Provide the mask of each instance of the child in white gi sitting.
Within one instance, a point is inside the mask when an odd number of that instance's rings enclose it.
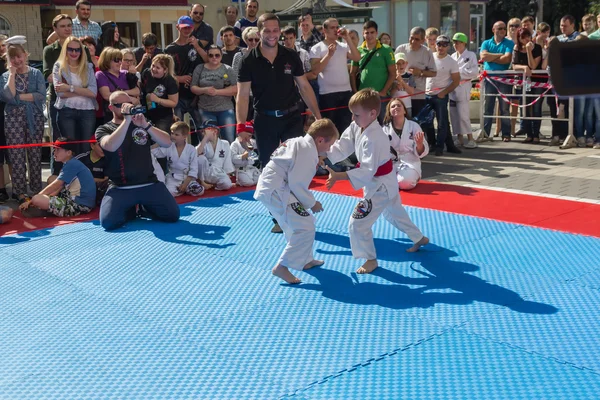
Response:
[[[185,193],[194,196],[201,196],[204,192],[204,187],[196,181],[198,174],[198,165],[197,161],[196,150],[192,145],[187,143],[187,138],[191,129],[188,124],[182,121],[174,123],[171,127],[171,139],[172,143],[170,147],[164,148],[157,145],[153,145],[152,154],[157,158],[167,158],[167,163],[168,171],[165,175],[165,184],[170,193],[175,197]]]
[[[244,130],[238,130],[238,135],[235,141],[232,142],[230,148],[233,164],[236,169],[236,183],[240,186],[253,186],[257,184],[260,173],[259,167],[260,165],[256,151],[256,142],[252,138],[253,126],[251,122],[246,122]]]
[[[216,190],[227,190],[234,186],[229,176],[235,171],[231,158],[230,146],[228,142],[219,138],[220,130],[215,120],[205,120],[200,127],[204,138],[196,148],[197,152],[198,169],[199,173],[198,178],[209,184],[214,185]]]
[[[332,121],[328,119],[322,119],[313,123],[304,137],[293,138],[288,140],[275,150],[268,164],[264,167],[255,191],[254,198],[261,201],[282,228],[287,244],[277,264],[272,270],[273,274],[290,284],[296,284],[302,282],[288,270],[290,268],[299,271],[322,265],[325,261],[314,259],[312,249],[315,237],[315,219],[307,210],[317,213],[323,210],[321,203],[316,200],[308,188],[315,174],[319,159],[318,155],[328,151],[339,135],[338,131]]]
[[[390,155],[390,141],[377,120],[382,105],[378,91],[368,88],[359,91],[350,98],[349,105],[354,120],[326,155],[332,163],[339,162],[355,151],[358,161],[357,168],[344,172],[336,172],[327,167],[330,175],[326,185],[329,190],[338,180],[349,180],[355,189],[363,188],[364,198],[359,201],[350,217],[349,228],[350,243],[353,257],[367,260],[356,272],[360,274],[369,273],[378,267],[373,236],[372,227],[381,214],[398,229],[404,232],[415,244],[406,251],[415,252],[429,241],[414,224],[401,204],[396,177]]]

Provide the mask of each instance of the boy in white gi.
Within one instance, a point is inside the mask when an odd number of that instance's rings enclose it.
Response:
[[[358,202],[350,218],[349,225],[350,243],[353,257],[367,260],[356,272],[360,274],[369,273],[377,268],[376,252],[373,237],[372,226],[381,214],[397,228],[407,234],[415,244],[406,251],[415,252],[429,241],[414,224],[401,204],[396,177],[390,157],[390,142],[388,137],[383,131],[377,120],[380,110],[381,101],[378,92],[369,88],[358,91],[350,98],[349,107],[353,115],[353,121],[326,155],[332,163],[339,162],[355,151],[358,161],[357,168],[344,172],[336,172],[327,167],[330,175],[326,185],[329,190],[338,180],[349,180],[355,189],[363,188],[364,198]]]
[[[204,192],[204,187],[196,181],[198,174],[198,166],[196,150],[192,145],[187,143],[187,137],[190,131],[189,125],[184,122],[176,122],[170,127],[172,145],[167,148],[158,147],[158,145],[153,146],[152,153],[156,158],[167,158],[168,173],[165,176],[165,184],[170,193],[175,197],[185,193],[194,196],[201,196]]]
[[[206,120],[201,124],[200,128],[203,132],[203,141],[196,147],[198,156],[198,178],[203,181],[214,186],[216,190],[228,190],[234,185],[228,175],[235,171],[232,161],[230,147],[229,143],[225,140],[220,139],[219,134],[220,130],[215,120]]]
[[[272,270],[272,274],[291,284],[296,284],[302,282],[288,270],[290,268],[299,271],[322,265],[324,261],[314,259],[312,248],[315,237],[315,218],[306,210],[311,209],[314,214],[323,210],[321,203],[316,200],[308,188],[315,174],[319,161],[319,153],[327,152],[340,135],[330,119],[321,119],[312,124],[305,136],[289,139],[277,148],[264,168],[258,182],[255,193],[254,198],[264,204],[283,230],[287,243],[278,263]]]
[[[260,173],[258,166],[260,165],[256,151],[256,143],[254,139],[252,139],[253,127],[252,122],[246,122],[244,131],[239,130],[237,138],[232,142],[230,147],[233,165],[236,169],[236,183],[240,186],[253,186],[257,184]]]
[[[457,61],[459,68],[461,83],[454,91],[449,94],[450,103],[449,104],[450,116],[453,134],[457,136],[456,142],[468,149],[475,149],[477,145],[473,138],[469,114],[469,104],[471,93],[471,80],[478,76],[479,73],[477,56],[472,52],[466,49],[468,41],[468,37],[463,33],[457,32],[452,39],[456,52],[450,56]],[[468,141],[464,143],[463,134],[468,136]]]

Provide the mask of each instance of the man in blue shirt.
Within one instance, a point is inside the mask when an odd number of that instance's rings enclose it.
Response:
[[[506,38],[506,23],[499,21],[493,25],[493,37],[483,42],[480,54],[484,64],[484,71],[499,71],[508,70],[512,59],[512,54],[514,46],[514,42]],[[484,111],[485,115],[493,115],[497,96],[486,96],[484,100]],[[509,118],[501,118],[501,126],[502,136],[504,141],[510,141],[510,133],[511,127]],[[499,92],[487,79],[484,83],[484,90],[486,95],[495,95]],[[500,113],[501,116],[509,116],[508,104],[498,97]],[[503,94],[508,94],[512,93],[512,86],[497,82],[493,82]],[[484,120],[484,131],[489,137],[491,130],[492,118],[487,116]]]

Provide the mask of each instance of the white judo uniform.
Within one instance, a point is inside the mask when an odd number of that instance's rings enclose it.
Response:
[[[213,148],[212,142],[205,143],[204,154],[197,156],[199,178],[208,183],[215,185],[215,190],[227,190],[231,188],[233,184],[229,175],[235,171],[231,158],[230,144],[225,140],[218,139],[216,143],[216,148]]]
[[[424,147],[425,149],[421,155],[418,154],[414,135],[422,130],[416,122],[406,119],[400,136],[393,128],[392,123],[383,126],[383,130],[390,140],[390,145],[396,153],[396,155],[392,154],[398,185],[401,190],[408,190],[413,189],[421,178],[422,171],[421,168],[421,158],[425,157],[429,151],[429,146],[426,140],[424,140]]]
[[[250,154],[251,152],[237,139],[231,143],[230,147],[232,162],[236,170],[236,181],[239,186],[252,186],[257,184],[260,174],[260,170],[253,165],[256,160],[249,158],[245,160],[241,157],[247,150]],[[250,143],[254,150],[256,148],[256,143],[254,139],[250,139]]]
[[[302,270],[305,265],[313,260],[313,247],[315,236],[315,218],[308,210],[314,206],[316,201],[312,193],[308,188],[315,174],[319,160],[316,145],[313,139],[309,134],[302,137],[289,139],[274,152],[269,162],[264,168],[259,178],[254,197],[264,205],[277,221],[282,229],[286,239],[287,244],[279,260],[280,265],[297,270]]]
[[[452,92],[449,95],[450,104],[449,109],[453,135],[463,134],[464,135],[472,133],[470,119],[469,104],[472,86],[470,81],[462,83]],[[457,51],[450,56],[457,61],[459,68],[461,82],[464,80],[471,80],[478,76],[479,70],[476,54],[466,49],[461,55]]]
[[[185,145],[180,156],[176,146],[173,142],[170,147],[166,148],[160,147],[152,149],[152,154],[157,158],[167,158],[168,173],[165,176],[164,182],[170,193],[174,196],[178,196],[184,193],[178,192],[178,188],[188,176],[194,178],[187,186],[185,193],[194,196],[201,196],[204,192],[204,187],[197,182],[198,172],[198,166],[196,150],[192,145],[188,144]]]
[[[378,168],[390,160],[390,141],[388,137],[383,131],[377,119],[361,133],[361,128],[354,122],[345,130],[341,137],[331,148],[327,155],[330,161],[334,164],[346,158],[355,151],[360,167],[347,171],[350,182],[355,189],[363,188],[364,198],[358,202],[349,220],[349,234],[352,253],[356,259],[376,260],[376,251],[373,238],[372,226],[382,213],[387,220],[404,233],[415,243],[422,239],[423,235],[411,220],[401,203],[396,176],[393,172],[380,176],[375,176]]]

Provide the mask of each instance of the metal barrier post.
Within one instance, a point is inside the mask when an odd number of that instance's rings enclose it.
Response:
[[[570,96],[568,102],[568,110],[569,114],[568,119],[568,134],[562,145],[558,148],[563,149],[567,149],[576,146],[576,140],[574,134],[574,116],[575,112],[574,107],[574,97]]]

